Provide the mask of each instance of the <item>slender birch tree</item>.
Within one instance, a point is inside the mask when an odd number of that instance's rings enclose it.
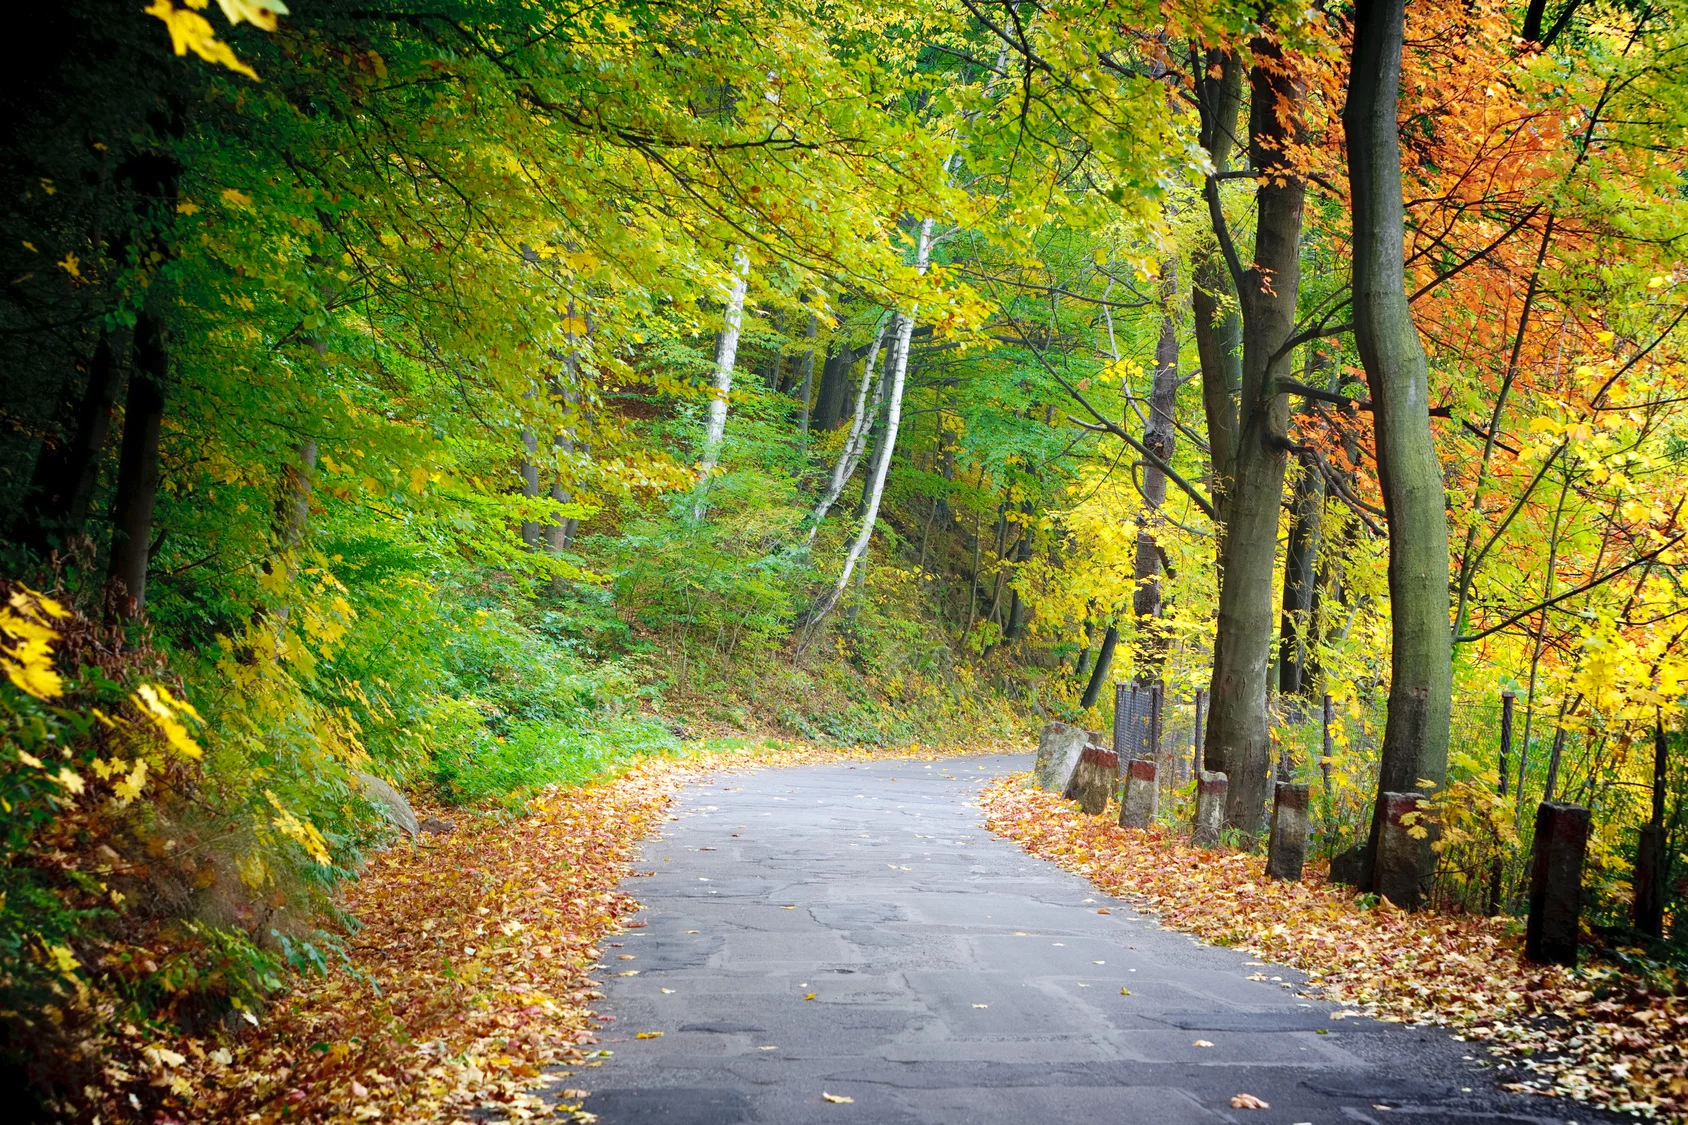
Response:
[[[855,568],[866,553],[877,518],[890,462],[894,453],[900,421],[902,401],[915,315],[919,309],[917,304],[911,306],[908,313],[897,313],[894,325],[894,354],[891,371],[886,427],[872,476],[860,531],[847,554],[837,582],[815,608],[810,617],[810,629],[815,628],[836,605],[843,593]],[[929,267],[933,224],[931,217],[921,222],[917,243],[915,267],[918,274],[924,275]]]
[[[835,466],[826,491],[814,510],[805,543],[812,543],[817,530],[860,463],[865,450],[872,418],[876,416],[882,401],[885,387],[883,372],[875,382],[875,371],[884,336],[877,328],[866,358],[863,375],[858,390],[850,429]],[[867,403],[870,384],[873,388],[872,401]]]
[[[724,313],[724,325],[717,351],[716,372],[702,456],[699,466],[699,494],[694,506],[694,518],[701,521],[707,510],[708,478],[718,463],[723,439],[749,275],[749,260],[741,249],[734,256],[734,272]]]

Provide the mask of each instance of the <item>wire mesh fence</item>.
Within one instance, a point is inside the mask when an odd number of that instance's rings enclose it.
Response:
[[[1626,898],[1634,836],[1646,819],[1636,782],[1623,777],[1627,741],[1616,731],[1567,723],[1554,708],[1500,694],[1455,700],[1451,712],[1447,780],[1438,787],[1423,786],[1434,824],[1437,860],[1432,895],[1440,907],[1488,913],[1523,910],[1537,804],[1549,794],[1593,808],[1605,833],[1590,858],[1590,878],[1603,886],[1597,897],[1620,915]],[[1271,779],[1308,783],[1311,832],[1307,856],[1327,861],[1366,843],[1378,790],[1378,770],[1387,724],[1387,700],[1276,698],[1269,717],[1272,742]],[[1184,823],[1193,812],[1194,778],[1201,767],[1208,701],[1203,690],[1169,690],[1163,682],[1116,684],[1113,742],[1123,765],[1134,758],[1156,761],[1161,788],[1161,820]]]

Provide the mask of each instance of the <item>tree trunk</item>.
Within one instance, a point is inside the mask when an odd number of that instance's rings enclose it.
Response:
[[[1429,420],[1427,362],[1405,292],[1402,201],[1397,100],[1399,88],[1405,0],[1375,0],[1357,6],[1349,95],[1343,114],[1352,184],[1354,334],[1372,397],[1379,477],[1390,532],[1389,583],[1392,622],[1391,683],[1373,833],[1374,841],[1381,826],[1382,793],[1419,790],[1421,778],[1439,786],[1445,781],[1451,705],[1451,641],[1449,627],[1449,562],[1444,487]],[[1419,880],[1421,887],[1431,874],[1428,840],[1420,855]]]
[[[1191,301],[1212,469],[1209,493],[1217,515],[1218,553],[1222,556],[1224,528],[1233,478],[1238,419],[1237,399],[1242,385],[1241,326],[1228,267],[1218,246],[1208,241],[1194,253]],[[1202,104],[1201,143],[1209,154],[1217,175],[1230,171],[1241,102],[1241,67],[1234,53],[1210,54],[1197,85]],[[1215,65],[1221,70],[1219,79],[1208,76]]]
[[[536,461],[537,451],[537,435],[531,427],[524,426],[521,431],[521,439],[525,452],[520,469],[522,480],[522,496],[527,499],[535,499],[540,495],[538,466]],[[542,525],[537,521],[524,519],[521,524],[521,534],[524,544],[530,549],[537,549],[541,541]]]
[[[1033,507],[1030,500],[1021,503],[1021,513],[1024,518],[1021,524],[1021,534],[1016,547],[1013,560],[1016,578],[1020,566],[1030,560],[1032,551]],[[1018,588],[1011,585],[1011,601],[1004,636],[1006,640],[1013,640],[1017,638],[1024,624],[1025,605]]]
[[[1204,749],[1207,768],[1228,774],[1226,823],[1253,838],[1262,832],[1270,751],[1266,705],[1274,621],[1274,571],[1287,444],[1288,399],[1276,386],[1289,358],[1277,355],[1294,330],[1299,274],[1299,256],[1305,187],[1285,151],[1299,140],[1299,107],[1303,95],[1273,42],[1263,37],[1254,43],[1255,60],[1250,73],[1250,158],[1261,177],[1257,193],[1253,265],[1242,269],[1238,292],[1243,322],[1242,378],[1233,482],[1227,507],[1209,720]],[[1209,182],[1210,207],[1217,211],[1217,182]]]
[[[800,430],[806,435],[809,429],[813,390],[814,344],[817,334],[818,326],[816,317],[810,315],[805,333],[807,347],[798,364],[800,375],[798,393],[801,411]]]
[[[129,621],[139,616],[144,608],[156,495],[159,482],[159,438],[165,398],[167,356],[162,325],[153,314],[144,310],[136,320],[134,346],[134,361],[126,397],[108,574],[108,603],[116,617]]]
[[[700,491],[694,507],[694,517],[701,521],[707,510],[706,496],[709,476],[718,463],[723,440],[747,286],[749,263],[747,256],[741,251],[735,254],[733,278],[724,312],[724,326],[719,342],[716,363],[717,367],[703,449],[699,467]]]
[[[813,415],[813,426],[816,430],[829,431],[836,429],[842,424],[845,399],[848,388],[849,372],[855,357],[855,351],[841,340],[835,342],[824,363]]]
[[[1158,681],[1169,641],[1159,621],[1162,613],[1161,558],[1155,536],[1168,482],[1163,470],[1145,462],[1143,473],[1143,510],[1139,517],[1136,542],[1133,608],[1136,620],[1135,677],[1140,683]],[[1178,321],[1173,311],[1177,293],[1174,265],[1169,265],[1162,298],[1162,321],[1148,411],[1144,427],[1143,444],[1168,465],[1173,457],[1176,434],[1175,417],[1179,358]]]
[[[1118,638],[1117,626],[1111,623],[1105,632],[1090,679],[1081,701],[1081,708],[1087,710],[1095,706],[1103,689],[1110,681],[1111,665]]]
[[[874,374],[884,336],[877,332],[869,348],[856,400],[852,423],[826,491],[811,517],[811,526],[805,543],[812,542],[814,534],[859,464],[867,443],[867,435],[877,415],[884,391],[883,374],[876,383]],[[873,388],[872,403],[868,404],[868,389],[871,384]]]
[[[895,322],[895,350],[891,371],[886,426],[872,476],[860,532],[847,554],[839,579],[810,616],[811,630],[834,608],[845,589],[855,567],[864,556],[871,539],[897,437],[916,306],[907,314],[898,313]],[[924,274],[929,266],[933,223],[928,217],[921,224],[917,243],[915,267],[918,274]]]
[[[1298,455],[1299,471],[1292,495],[1283,584],[1279,642],[1279,693],[1304,712],[1312,690],[1309,653],[1316,642],[1314,613],[1317,591],[1315,567],[1320,546],[1325,495],[1323,477],[1316,459],[1310,452]]]
[[[74,428],[61,444],[45,447],[36,461],[24,525],[17,532],[19,538],[44,554],[56,540],[82,536],[98,484],[100,461],[110,435],[118,383],[118,360],[122,342],[107,331],[101,331],[88,366],[88,375],[74,420]]]

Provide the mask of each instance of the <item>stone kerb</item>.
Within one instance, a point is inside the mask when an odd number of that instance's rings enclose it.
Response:
[[[1109,799],[1117,784],[1119,765],[1118,756],[1111,750],[1095,745],[1088,745],[1083,748],[1071,783],[1063,796],[1080,802],[1082,810],[1089,815],[1100,815],[1106,810]]]
[[[1224,818],[1228,787],[1228,775],[1223,772],[1203,770],[1198,773],[1196,810],[1192,833],[1192,843],[1198,847],[1210,848],[1218,846]]]
[[[1431,826],[1424,816],[1409,817],[1409,814],[1420,813],[1424,795],[1417,792],[1381,793],[1381,826],[1376,835],[1377,849],[1374,864],[1374,890],[1400,909],[1416,910],[1424,898],[1431,866],[1426,860],[1431,844],[1428,832],[1415,835],[1414,829],[1428,830]]]
[[[1034,784],[1047,791],[1064,794],[1070,786],[1082,752],[1089,736],[1087,731],[1077,726],[1057,721],[1048,724],[1042,729],[1033,775]]]
[[[1148,828],[1158,813],[1159,790],[1158,766],[1155,761],[1138,758],[1127,763],[1119,819],[1120,826],[1130,828]]]
[[[1305,783],[1277,782],[1275,788],[1267,866],[1269,877],[1298,882],[1302,876],[1309,836],[1309,785]]]

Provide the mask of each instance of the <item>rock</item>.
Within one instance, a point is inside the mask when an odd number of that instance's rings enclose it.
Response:
[[[1370,867],[1370,851],[1368,842],[1361,842],[1335,855],[1331,860],[1329,880],[1331,883],[1359,887],[1366,877]]]
[[[1300,881],[1304,867],[1310,824],[1308,812],[1310,787],[1305,783],[1277,782],[1275,788],[1267,867],[1267,875],[1289,881]]]
[[[414,837],[419,831],[419,824],[414,811],[405,797],[390,784],[373,775],[358,771],[355,775],[361,782],[365,797],[396,826]]]
[[[418,827],[421,832],[443,835],[455,832],[455,822],[431,815],[419,820]]]
[[[1223,772],[1201,770],[1198,775],[1196,812],[1192,830],[1192,843],[1198,847],[1210,848],[1218,846],[1224,819],[1228,788],[1228,775]]]
[[[1120,826],[1131,828],[1146,828],[1150,826],[1158,813],[1158,764],[1152,760],[1136,759],[1127,763],[1124,788],[1119,819]]]
[[[1097,745],[1086,745],[1082,750],[1071,782],[1063,794],[1064,798],[1078,800],[1084,812],[1090,815],[1099,815],[1106,811],[1109,799],[1117,785],[1119,768],[1118,756],[1112,751]]]
[[[1072,779],[1087,738],[1087,732],[1076,726],[1058,721],[1047,724],[1041,733],[1037,757],[1033,772],[1034,784],[1047,791],[1065,794]]]

